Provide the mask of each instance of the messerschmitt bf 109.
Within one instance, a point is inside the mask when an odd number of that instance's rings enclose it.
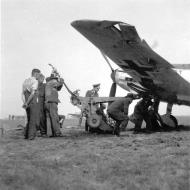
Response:
[[[173,104],[190,106],[190,83],[183,78],[175,71],[175,67],[155,52],[152,49],[146,42],[140,38],[134,26],[118,21],[112,21],[78,20],[72,22],[71,25],[91,42],[101,51],[105,59],[109,63],[107,56],[120,67],[124,73],[125,73],[132,77],[125,77],[122,81],[118,76],[118,70],[112,72],[112,76],[113,82],[110,93],[111,96],[115,96],[116,84],[120,86],[126,90],[130,89],[138,93],[146,93],[155,98],[156,103],[154,108],[158,113],[158,108],[160,101],[168,103],[166,113],[161,118],[164,123],[170,126],[177,125],[177,121],[175,117],[171,115],[172,113],[172,108]],[[181,66],[178,64],[176,68],[181,69],[190,69],[190,64]]]

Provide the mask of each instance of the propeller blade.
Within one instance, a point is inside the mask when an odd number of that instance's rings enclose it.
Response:
[[[114,81],[111,86],[109,97],[115,97],[116,93],[116,91],[117,85]],[[109,102],[108,105],[109,106],[112,102]]]
[[[116,83],[112,83],[112,85],[110,91],[109,97],[115,97],[117,85]]]
[[[112,72],[111,73],[111,78],[113,82],[111,87],[109,97],[115,97],[117,85],[115,81],[115,75],[116,73],[112,67],[108,59],[105,54],[101,51],[100,51],[105,60],[109,66]],[[112,102],[108,103],[108,105],[112,104],[110,103]]]

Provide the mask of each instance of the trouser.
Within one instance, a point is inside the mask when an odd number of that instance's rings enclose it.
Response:
[[[42,135],[46,134],[46,130],[47,132],[46,127],[46,114],[44,106],[44,101],[41,101],[39,98],[39,117],[40,121],[39,124],[39,128],[41,135]]]
[[[134,129],[136,130],[140,130],[142,125],[143,119],[139,119],[138,122],[135,123],[135,125]]]
[[[156,111],[151,110],[148,112],[148,116],[146,120],[146,128],[149,130],[156,130],[160,128],[160,126],[157,120],[157,116],[155,112]]]
[[[108,111],[108,113],[110,116],[112,118],[117,121],[123,122],[122,121],[128,118],[127,115],[124,114],[124,112],[118,111],[114,111],[112,112]]]
[[[151,125],[149,116],[147,112],[143,114],[132,114],[132,116],[130,116],[130,121],[134,123],[135,123],[135,125],[134,129],[136,130],[140,130],[143,122],[143,119],[146,123],[146,128],[149,129],[150,129]]]
[[[122,129],[125,129],[126,128],[128,123],[128,119],[127,115],[126,115],[122,112],[111,112],[113,113],[109,112],[108,111],[108,115],[113,119],[116,121],[116,127],[119,127],[121,124]]]
[[[63,126],[64,120],[65,120],[65,116],[63,115],[57,115],[59,116],[59,120],[60,128],[64,127]]]
[[[52,136],[59,136],[61,133],[59,121],[58,110],[57,103],[51,102],[49,102],[45,104],[46,110],[47,124],[47,128],[50,128],[52,131]]]
[[[38,103],[32,103],[32,105],[31,103],[27,109],[26,108],[27,119],[27,123],[25,133],[25,138],[28,139],[34,139],[36,135],[37,127],[39,124],[39,107]]]

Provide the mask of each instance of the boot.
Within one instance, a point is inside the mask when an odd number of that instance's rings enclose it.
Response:
[[[113,134],[119,137],[120,135],[120,123],[117,123],[117,121],[114,129]]]
[[[122,131],[126,131],[126,128],[128,123],[128,119],[123,121],[122,122],[120,125],[120,130]]]
[[[141,127],[142,126],[136,125],[135,125],[134,129],[134,133],[138,133],[142,132]]]

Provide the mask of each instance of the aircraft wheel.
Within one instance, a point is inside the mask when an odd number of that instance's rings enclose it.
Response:
[[[168,115],[166,114],[161,116],[162,122],[164,125],[164,127],[177,128],[178,127],[178,123],[176,118],[172,115]]]
[[[100,124],[102,119],[101,116],[100,116],[96,114],[94,114],[90,115],[87,119],[87,123],[89,126],[89,127],[93,128],[97,128]]]

